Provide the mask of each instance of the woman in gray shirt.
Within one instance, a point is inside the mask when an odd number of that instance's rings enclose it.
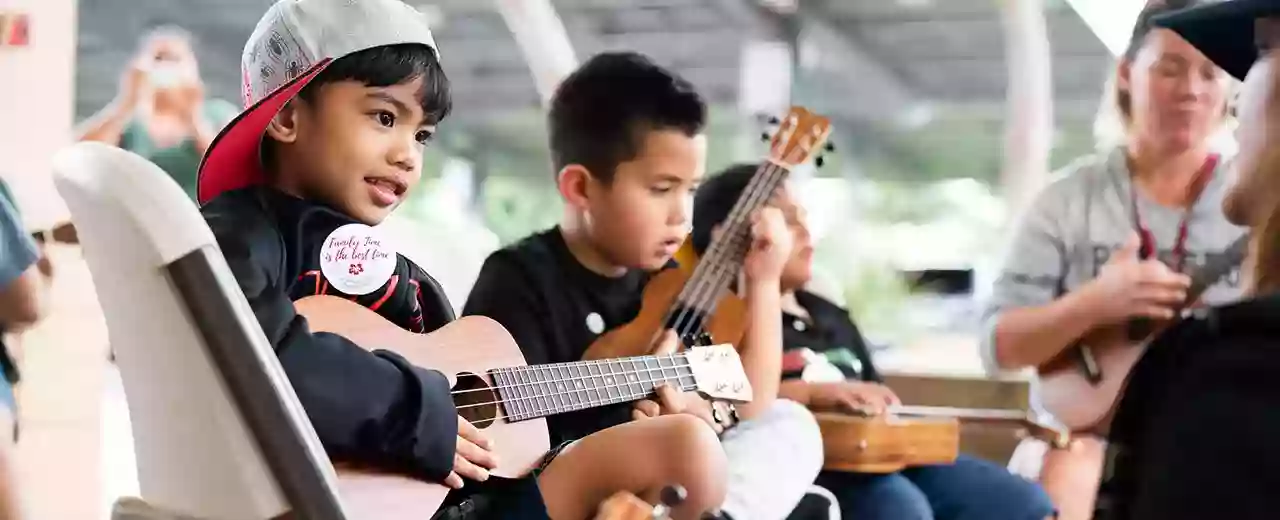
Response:
[[[1227,222],[1220,208],[1229,181],[1223,162],[1213,153],[1210,141],[1225,119],[1227,78],[1215,65],[1173,31],[1151,26],[1152,16],[1181,7],[1162,4],[1144,8],[1116,70],[1115,99],[1125,127],[1123,144],[1075,161],[1038,195],[1018,224],[1006,263],[996,282],[985,316],[984,361],[992,372],[1039,367],[1057,357],[1092,330],[1136,318],[1169,318],[1185,297],[1191,279],[1186,275],[1224,251],[1244,231]],[[1048,453],[1039,477],[1065,519],[1090,518],[1102,463],[1103,445],[1098,438],[1082,436],[1073,449]],[[1204,293],[1206,303],[1217,303],[1239,297],[1238,269]]]

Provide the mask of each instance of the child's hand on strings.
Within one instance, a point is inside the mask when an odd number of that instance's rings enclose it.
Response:
[[[682,392],[666,383],[655,388],[656,399],[647,399],[636,402],[633,407],[632,418],[636,420],[670,414],[686,413],[704,420],[719,434],[724,428],[715,420],[710,403],[695,392]],[[669,329],[664,331],[655,344],[655,348],[651,351],[651,355],[668,355],[677,352],[679,340],[675,332]]]
[[[751,244],[744,263],[744,273],[749,281],[763,280],[768,281],[775,281],[779,279],[792,250],[794,238],[780,210],[774,207],[765,207],[753,215]]]
[[[489,478],[489,470],[497,468],[497,456],[492,451],[492,443],[482,432],[463,417],[458,416],[458,429],[453,471],[446,477],[444,484],[453,489],[463,488],[464,478],[482,482]]]

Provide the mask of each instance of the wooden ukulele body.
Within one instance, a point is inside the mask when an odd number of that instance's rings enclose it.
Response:
[[[682,268],[664,270],[655,275],[645,287],[640,312],[632,321],[601,336],[584,352],[584,359],[606,359],[649,354],[656,340],[665,327],[664,319],[668,310],[676,301],[679,294],[691,277],[691,270]],[[721,296],[713,314],[707,319],[705,328],[715,344],[739,344],[746,331],[746,302],[734,294],[727,292]]]
[[[313,331],[339,334],[369,349],[384,349],[398,353],[415,366],[429,367],[442,371],[450,380],[451,386],[456,386],[460,375],[485,375],[490,367],[525,366],[524,357],[515,342],[503,327],[491,319],[480,317],[461,318],[430,334],[415,334],[396,327],[368,309],[331,297],[310,297],[295,302],[298,312],[306,317]],[[404,520],[430,518],[439,508],[450,490],[445,486],[387,472],[337,464],[339,490],[344,509],[353,519]],[[511,423],[499,418],[482,430],[494,443],[501,464],[490,473],[498,477],[519,478],[534,469],[550,448],[546,419],[534,419]],[[354,306],[365,312],[352,312]],[[487,391],[475,394],[491,395]]]
[[[1125,387],[1129,375],[1146,350],[1145,343],[1135,343],[1130,339],[1124,326],[1099,328],[1086,336],[1080,344],[1087,345],[1103,377],[1095,385],[1081,371],[1072,355],[1064,354],[1037,369],[1040,380],[1039,399],[1046,410],[1074,432],[1105,434],[1116,404]]]
[[[823,437],[826,469],[862,473],[888,473],[914,466],[954,463],[959,453],[960,425],[977,423],[1018,427],[1029,436],[1043,440],[1055,448],[1066,448],[1071,440],[1069,432],[1039,422],[1024,411],[996,409],[972,409],[945,407],[896,405],[891,407],[883,414],[874,416],[820,411],[815,413]]]
[[[1058,420],[1075,432],[1106,434],[1116,406],[1126,386],[1130,373],[1147,348],[1147,344],[1180,319],[1183,311],[1195,304],[1210,286],[1229,274],[1233,268],[1241,265],[1249,249],[1250,239],[1248,234],[1239,237],[1228,246],[1222,255],[1214,256],[1191,274],[1192,283],[1187,291],[1186,300],[1175,309],[1177,316],[1172,320],[1156,321],[1144,330],[1144,340],[1136,341],[1129,337],[1129,323],[1100,327],[1085,335],[1077,344],[1067,348],[1055,358],[1037,368],[1041,382],[1038,395],[1046,409]],[[1102,376],[1096,383],[1089,380],[1078,362],[1076,348],[1087,348]]]
[[[949,464],[955,461],[959,452],[959,421],[951,418],[912,418],[892,416],[867,417],[840,413],[819,412],[814,414],[819,423],[824,445],[824,469],[860,473],[893,473],[908,467],[924,465]]]

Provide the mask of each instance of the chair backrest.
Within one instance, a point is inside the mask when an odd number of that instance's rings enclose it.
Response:
[[[97,143],[78,143],[59,152],[55,158],[55,183],[77,226],[124,385],[133,429],[142,498],[154,506],[202,518],[268,519],[290,512],[297,518],[343,519],[335,490],[335,475],[309,421],[198,209],[166,172],[135,154]]]

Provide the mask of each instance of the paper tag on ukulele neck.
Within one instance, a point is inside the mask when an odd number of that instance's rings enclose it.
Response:
[[[394,272],[397,261],[397,253],[386,235],[377,229],[363,224],[353,223],[338,228],[327,237],[320,251],[321,272],[334,289],[350,295],[365,295],[378,289],[386,283]]]

